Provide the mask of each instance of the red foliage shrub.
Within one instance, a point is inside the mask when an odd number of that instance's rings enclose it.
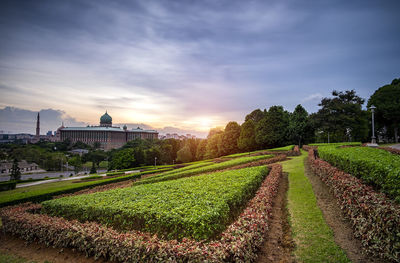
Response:
[[[311,149],[317,149],[317,146],[315,146],[303,145],[302,148],[303,150],[308,151]]]
[[[41,204],[26,204],[18,206],[3,208],[0,212],[4,231],[21,237],[29,241],[38,241],[45,244],[60,247],[72,247],[89,255],[93,255],[97,258],[102,256],[111,260],[126,262],[190,261],[227,262],[250,262],[256,260],[256,252],[263,242],[267,231],[274,198],[277,192],[282,173],[282,167],[278,163],[270,166],[271,170],[254,197],[236,221],[223,232],[218,240],[200,242],[188,239],[178,240],[161,240],[157,236],[137,231],[121,232],[94,222],[81,223],[75,220],[69,221],[63,218],[53,217],[37,213],[41,208]]]
[[[314,173],[319,176],[322,180],[332,191],[346,217],[350,220],[356,237],[360,239],[365,250],[367,252],[393,262],[400,262],[400,206],[381,193],[374,191],[372,187],[365,185],[361,180],[330,165],[329,163],[315,157],[314,149],[310,149],[309,154],[308,161]]]
[[[397,154],[400,155],[400,150],[389,147],[376,147],[379,149],[385,150],[393,154]]]

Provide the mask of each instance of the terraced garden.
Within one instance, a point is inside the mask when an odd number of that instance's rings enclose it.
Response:
[[[3,231],[31,242],[37,242],[61,248],[69,247],[88,255],[119,262],[154,262],[165,261],[188,262],[255,262],[266,258],[269,263],[283,260],[304,262],[398,262],[400,257],[399,205],[394,202],[396,192],[398,184],[396,180],[399,171],[398,156],[382,150],[359,147],[357,143],[341,149],[344,144],[304,146],[309,150],[308,165],[333,194],[336,205],[344,214],[334,214],[336,218],[347,217],[351,223],[349,227],[360,243],[356,253],[370,253],[370,258],[364,256],[360,261],[341,240],[336,240],[330,224],[326,223],[326,208],[321,207],[315,196],[317,190],[309,181],[309,175],[303,163],[307,156],[305,152],[301,155],[298,147],[292,146],[227,156],[217,159],[186,164],[177,169],[165,168],[105,179],[94,177],[96,181],[78,182],[25,192],[7,191],[8,195],[0,195],[0,200],[5,207],[0,210]],[[292,237],[294,246],[288,245],[285,251],[293,256],[276,254],[272,249],[282,237],[277,235],[273,225],[278,223],[278,228],[282,229],[284,224],[291,226],[282,233]],[[276,218],[272,211],[276,211],[275,199],[278,193],[283,200],[287,199],[288,217]],[[260,252],[270,247],[265,253],[274,253],[274,257],[260,257]],[[288,196],[281,190],[288,175]],[[15,203],[22,203],[16,206],[6,206]],[[374,189],[364,183],[374,185]],[[42,203],[23,203],[27,201]]]

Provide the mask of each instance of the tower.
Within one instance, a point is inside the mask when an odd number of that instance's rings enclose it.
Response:
[[[40,116],[38,112],[37,116],[36,131],[36,137],[40,137]]]

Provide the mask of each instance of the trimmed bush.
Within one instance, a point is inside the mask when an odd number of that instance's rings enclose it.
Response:
[[[184,239],[179,242],[175,240],[168,241],[160,239],[155,235],[134,231],[121,233],[96,223],[80,223],[76,221],[68,221],[63,218],[51,217],[44,215],[31,213],[41,209],[41,204],[22,205],[1,210],[0,215],[2,219],[4,231],[20,237],[29,241],[36,241],[58,247],[70,247],[89,255],[93,255],[97,258],[102,257],[113,261],[126,262],[164,262],[168,261],[187,262],[252,262],[256,260],[258,251],[264,241],[269,228],[270,215],[272,211],[273,201],[277,192],[283,168],[277,164],[272,166],[269,174],[257,192],[254,198],[249,202],[247,207],[234,223],[223,232],[218,240],[206,242],[199,242],[189,239]]]
[[[313,148],[309,152],[308,161],[313,172],[320,177],[325,184],[330,188],[338,202],[345,216],[350,220],[356,237],[360,239],[365,251],[385,259],[392,262],[400,262],[400,206],[388,198],[382,193],[378,193],[371,187],[366,185],[359,179],[334,167],[327,162],[315,157]]]
[[[137,230],[155,233],[168,239],[190,237],[198,240],[207,239],[214,236],[223,231],[242,207],[253,195],[269,171],[263,166],[213,173],[189,178],[125,188],[90,194],[56,199],[47,201],[42,203],[44,213],[55,216],[62,216],[68,219],[77,219],[82,222],[89,221],[94,221],[108,225],[121,230]]]
[[[179,170],[175,173],[171,174],[160,174],[156,176],[147,178],[140,181],[134,183],[134,185],[138,185],[143,184],[159,182],[164,181],[173,180],[181,178],[188,177],[199,174],[204,173],[217,171],[247,163],[249,163],[273,157],[273,155],[263,155],[259,156],[243,157],[209,165],[200,167],[195,169],[185,170],[181,172]]]
[[[161,169],[156,171],[150,171],[132,174],[127,175],[114,178],[106,178],[106,179],[87,182],[79,182],[79,183],[62,186],[55,189],[32,190],[32,191],[13,193],[0,197],[0,207],[17,204],[25,202],[40,202],[51,199],[54,196],[63,194],[72,193],[83,189],[90,188],[95,186],[104,185],[108,184],[122,181],[138,179],[143,175],[169,170],[168,168],[164,170]]]
[[[352,147],[348,148],[326,147],[319,147],[318,150],[319,157],[334,166],[352,175],[362,179],[366,183],[387,194],[395,199],[396,201],[400,202],[400,156],[392,154],[386,151],[374,148],[366,147]]]
[[[6,182],[0,182],[0,191],[4,191],[11,190],[16,188],[17,181],[8,181]]]

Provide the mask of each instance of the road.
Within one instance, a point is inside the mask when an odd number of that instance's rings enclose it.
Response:
[[[396,144],[389,147],[399,150],[400,150],[400,144]]]
[[[51,178],[59,178],[61,174],[62,176],[63,177],[68,177],[72,174],[74,174],[74,172],[72,171],[66,171],[60,172],[62,171],[57,171],[55,172],[38,173],[34,174],[22,174],[21,176],[21,180],[36,179],[41,179],[46,177]],[[10,176],[6,175],[7,176],[0,176],[0,182],[4,181],[8,181],[10,180]],[[104,173],[107,171],[104,169],[100,169],[96,171],[99,173]],[[84,172],[81,172],[77,174],[80,175],[84,175]]]

